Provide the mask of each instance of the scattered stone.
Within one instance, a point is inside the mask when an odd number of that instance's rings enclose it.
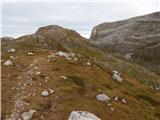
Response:
[[[9,60],[8,60],[6,61],[5,61],[3,65],[7,66],[12,65],[14,64]]]
[[[102,93],[104,94],[100,94],[96,96],[96,98],[97,100],[102,102],[107,101],[111,100],[109,99],[111,98],[106,95],[106,94]]]
[[[16,87],[12,87],[12,90],[16,89],[14,88]]]
[[[45,80],[49,80],[51,78],[46,76],[45,79]]]
[[[86,63],[87,66],[91,66],[91,63],[89,62]]]
[[[68,78],[65,76],[61,76],[61,80],[62,79],[66,80]]]
[[[34,64],[31,64],[28,66],[33,67],[34,67]]]
[[[122,82],[124,80],[120,77],[120,73],[117,71],[113,71],[112,79],[117,81]]]
[[[58,51],[58,52],[54,54],[57,55],[61,57],[65,57],[67,60],[71,60],[74,56],[75,58],[75,54],[73,53],[66,53],[62,51]]]
[[[126,104],[127,103],[125,99],[123,97],[122,102],[124,104]]]
[[[48,96],[49,94],[49,92],[45,90],[46,91],[44,91],[40,94],[43,96]]]
[[[29,52],[28,51],[27,55],[33,56],[34,54],[35,53]]]
[[[119,97],[115,97],[114,100],[117,101],[118,101]]]
[[[72,111],[68,119],[69,120],[102,120],[96,116],[92,113],[85,111]]]
[[[29,75],[33,75],[34,71],[33,73],[33,70],[28,70],[26,73]]]
[[[49,88],[49,93],[52,94],[55,92],[54,90],[50,89]]]
[[[12,48],[13,49],[11,49],[7,51],[12,53],[17,51],[16,50]]]
[[[38,67],[36,66],[34,67],[32,68],[34,69],[38,69]]]
[[[113,105],[110,103],[107,104],[108,108],[109,107]]]
[[[14,56],[10,56],[10,59],[15,59],[15,57]]]
[[[128,53],[126,54],[125,54],[124,58],[128,60],[132,58],[133,54],[134,53]]]
[[[39,71],[38,71],[34,74],[39,75],[42,73]]]
[[[115,109],[112,107],[110,107],[109,110],[113,112]]]
[[[48,60],[49,62],[55,60],[56,58],[55,54],[50,55],[48,56]]]
[[[77,61],[78,59],[76,56],[73,60],[73,61]]]
[[[37,111],[32,109],[27,112],[25,112],[21,115],[21,119],[24,120],[30,120],[33,116],[33,114]]]

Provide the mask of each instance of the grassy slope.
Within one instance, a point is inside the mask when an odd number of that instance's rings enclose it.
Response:
[[[19,58],[13,62],[20,65],[20,67],[12,66],[2,66],[2,120],[7,115],[9,115],[14,106],[14,102],[11,98],[18,93],[21,95],[32,93],[34,89],[37,89],[36,95],[23,99],[27,102],[31,103],[31,105],[25,107],[19,112],[21,113],[29,109],[33,108],[37,110],[36,114],[34,116],[34,120],[40,119],[40,115],[43,113],[47,120],[63,120],[67,119],[71,111],[76,110],[84,110],[89,111],[95,114],[103,120],[126,120],[135,118],[138,120],[156,120],[160,119],[160,97],[159,92],[154,91],[144,84],[146,82],[150,84],[158,84],[160,77],[155,74],[148,71],[141,67],[124,62],[112,57],[111,55],[104,55],[101,51],[87,49],[73,48],[72,52],[76,53],[79,59],[77,62],[67,61],[63,58],[59,58],[55,61],[51,62],[47,62],[47,56],[53,52],[48,50],[44,51],[40,50],[36,51],[34,56],[27,56],[26,51],[22,50],[18,52],[14,53]],[[127,104],[123,104],[120,102],[115,102],[112,98],[109,103],[111,103],[115,109],[114,113],[108,110],[107,103],[103,103],[96,101],[95,96],[100,93],[105,93],[111,97],[111,98],[118,96],[127,100]],[[30,76],[24,75],[30,68],[28,67],[35,59],[38,60],[37,66],[39,71],[44,75],[41,76]],[[22,83],[30,78],[34,79],[32,87],[26,89],[19,92],[18,91],[10,89],[14,86],[19,88],[18,83]],[[112,74],[112,70],[117,70],[121,72],[124,79],[123,83],[118,83],[111,78]],[[42,97],[40,93],[49,87],[55,90],[54,94],[47,97]],[[2,59],[9,59],[10,53],[7,53],[2,56]],[[44,76],[49,76],[51,79],[47,82],[43,82]],[[67,76],[68,80],[64,80],[59,77],[63,75]],[[22,80],[16,80],[17,76],[22,76]],[[92,65],[90,66],[84,65],[89,61]],[[39,86],[39,82],[42,82],[42,86]],[[151,110],[151,106],[156,108]]]

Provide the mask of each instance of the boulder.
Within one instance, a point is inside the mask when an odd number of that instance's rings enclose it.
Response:
[[[69,120],[102,120],[96,116],[92,113],[85,111],[72,111],[68,119]]]
[[[21,115],[21,119],[24,120],[30,120],[35,112],[37,111],[32,109],[27,112],[25,112]]]
[[[5,61],[3,65],[10,66],[8,65],[13,65],[13,64],[10,60],[6,60],[8,61]]]
[[[104,94],[98,94],[96,97],[97,100],[102,102],[109,101],[110,100],[110,96],[109,98],[106,94],[102,93]]]

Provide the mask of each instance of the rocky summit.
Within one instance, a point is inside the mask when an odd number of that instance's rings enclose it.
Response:
[[[113,22],[109,22],[103,23],[94,27],[92,31],[91,38],[91,42],[96,45],[101,49],[106,52],[109,52],[113,54],[118,57],[138,63],[155,72],[159,74],[160,74],[160,23],[160,12],[155,12],[157,13],[148,14],[143,16],[135,17],[130,19]]]
[[[2,72],[1,77],[2,89],[1,116],[2,120],[160,120],[160,76],[157,74],[134,62],[122,59],[105,51],[105,52],[89,42],[89,40],[81,36],[75,31],[55,25],[49,25],[51,26],[40,27],[35,33],[10,40],[2,40],[2,53],[1,60]],[[101,43],[99,37],[100,35],[103,41],[107,41],[103,38],[109,30],[111,35],[112,33],[120,31],[115,35],[120,35],[123,30],[127,27],[130,32],[128,25],[138,24],[141,34],[133,40],[133,46],[127,50],[135,55],[135,50],[131,51],[129,50],[135,46],[134,41],[139,45],[143,34],[147,39],[145,45],[150,41],[148,36],[142,30],[140,25],[142,24],[145,29],[150,29],[147,24],[156,24],[157,30],[157,35],[159,30],[158,26],[159,21],[157,18],[158,13],[149,16],[151,18],[155,16],[153,21],[146,21],[139,18],[137,22],[133,19],[129,20],[131,22],[126,22],[115,23],[111,25],[107,23],[108,28],[106,27],[96,27],[101,28],[96,34],[91,37],[95,43]],[[113,44],[118,38],[127,44],[131,45],[131,41],[126,43],[126,39],[113,37]],[[123,52],[124,47],[118,47],[119,43],[116,48]],[[156,44],[149,44],[151,48],[156,48]],[[103,28],[104,30],[105,28],[104,35],[102,35]],[[145,18],[149,20],[148,15]],[[156,36],[156,32],[152,34]],[[144,48],[148,49],[149,46]]]

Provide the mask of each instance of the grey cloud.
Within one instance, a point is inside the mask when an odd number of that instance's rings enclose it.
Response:
[[[132,3],[126,2],[120,3],[122,2],[101,2],[97,3],[91,2],[85,3],[87,2],[80,2],[74,3],[72,2],[68,3],[62,2],[64,3],[46,2],[27,2],[21,3],[23,2],[10,3],[6,2],[8,3],[3,3],[2,14],[3,15],[2,22],[3,23],[2,30],[3,36],[10,36],[14,35],[16,37],[21,35],[28,34],[35,32],[39,27],[54,24],[73,29],[77,31],[81,34],[85,36],[89,37],[92,28],[96,25],[105,22],[115,21],[120,20],[139,15],[141,15],[153,12],[158,10],[158,6],[157,6],[156,2],[141,2],[143,3],[136,2]]]

